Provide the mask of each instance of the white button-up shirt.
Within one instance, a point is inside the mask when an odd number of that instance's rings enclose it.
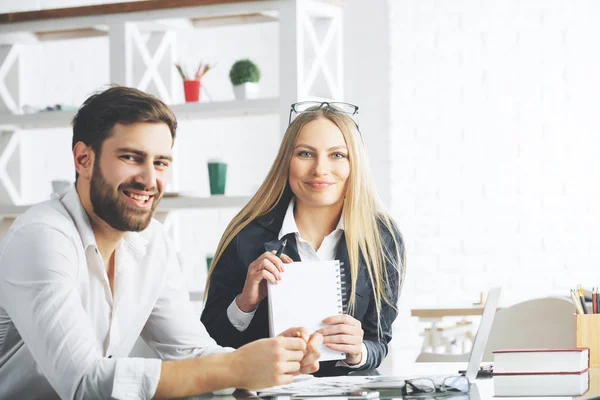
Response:
[[[17,219],[0,243],[0,398],[42,398],[85,399],[92,398],[147,399],[154,395],[160,377],[161,360],[183,359],[230,350],[219,347],[209,336],[192,308],[173,246],[160,224],[154,219],[147,229],[139,233],[129,232],[116,248],[115,261],[114,294],[111,290],[103,261],[99,253],[89,220],[74,187],[62,197],[33,206]],[[140,334],[157,355],[157,359],[127,358]]]
[[[328,235],[323,240],[319,249],[315,251],[311,244],[301,237],[299,230],[295,221],[294,212],[294,199],[292,199],[286,212],[278,237],[279,241],[288,234],[294,233],[296,240],[299,255],[301,260],[309,262],[314,261],[325,261],[334,260],[338,244],[343,234],[344,230],[343,218],[340,219],[335,229]],[[237,330],[242,331],[246,330],[253,318],[256,310],[245,312],[240,309],[234,299],[227,310],[228,319]],[[360,363],[356,365],[349,365],[344,362],[337,362],[341,366],[346,366],[352,368],[357,368],[365,364],[367,359],[367,349],[363,342],[362,349],[362,358]]]

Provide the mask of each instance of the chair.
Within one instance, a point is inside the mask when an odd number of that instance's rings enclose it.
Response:
[[[564,298],[540,298],[522,302],[501,310],[496,313],[484,355],[483,362],[489,362],[493,361],[492,351],[499,349],[540,348],[557,348],[576,347],[576,331],[575,308],[570,299]],[[416,362],[450,362],[467,361],[470,353],[462,354],[439,354],[422,352],[417,358]]]
[[[563,348],[576,347],[576,328],[575,307],[569,298],[542,298],[530,300],[516,304],[500,311],[496,315],[484,355],[484,361],[493,361],[492,351],[500,349],[539,348]]]

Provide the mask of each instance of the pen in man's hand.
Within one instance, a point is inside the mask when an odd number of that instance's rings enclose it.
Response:
[[[285,239],[282,243],[280,247],[279,248],[276,253],[276,257],[280,258],[287,243],[287,239]]]

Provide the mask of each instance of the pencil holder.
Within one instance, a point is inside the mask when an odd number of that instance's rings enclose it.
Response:
[[[199,80],[184,80],[183,85],[184,83],[184,96],[186,102],[198,102],[199,100],[200,88],[201,84]]]
[[[600,367],[600,314],[576,314],[576,347],[588,347],[590,350],[590,367],[595,368]]]

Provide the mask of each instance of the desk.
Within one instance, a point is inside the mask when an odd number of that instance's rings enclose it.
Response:
[[[458,370],[465,369],[467,364],[463,362],[456,363],[452,362],[446,363],[416,363],[396,362],[392,359],[386,359],[378,371],[385,375],[392,375],[409,377],[416,376],[456,374]],[[588,391],[582,396],[570,397],[515,397],[505,398],[514,400],[527,398],[561,400],[562,399],[591,399],[600,396],[600,368],[594,368],[589,370],[590,384]],[[469,400],[483,400],[494,399],[494,393],[493,378],[489,379],[485,379],[477,380],[471,392]]]
[[[455,374],[458,370],[466,368],[466,363],[402,363],[396,364],[391,360],[387,359],[379,369],[382,374],[407,377],[416,376]],[[479,380],[473,385],[469,396],[462,396],[448,397],[449,400],[456,399],[483,400],[494,399],[494,395],[493,378]],[[532,399],[546,399],[559,400],[590,399],[600,396],[600,368],[590,369],[590,387],[587,393],[581,396],[573,397],[526,397]],[[233,396],[215,396],[209,395],[192,397],[191,399],[202,400],[212,399],[213,400],[223,400],[246,399],[253,396],[253,393],[243,390],[237,390]],[[380,399],[402,398],[399,390],[396,395],[388,391]],[[509,397],[514,400],[526,398],[524,397]],[[288,398],[279,397],[273,399],[288,399]]]
[[[415,309],[411,309],[411,316],[420,318],[429,319],[439,319],[445,317],[453,317],[476,316],[483,314],[484,306],[482,305],[477,305],[473,306],[462,307],[446,308],[433,308]],[[496,309],[500,310],[501,308]]]
[[[472,324],[463,317],[478,316],[483,315],[484,305],[473,305],[475,306],[459,307],[433,308],[411,309],[411,316],[419,318],[419,321],[430,325],[423,333],[424,339],[422,347],[422,351],[430,350],[434,354],[440,346],[444,346],[446,353],[451,353],[452,338],[457,338],[462,339],[462,352],[465,353],[469,351],[465,346],[466,340],[471,340]],[[462,317],[456,326],[446,327],[439,326],[444,317]],[[497,311],[501,309],[500,306]]]

